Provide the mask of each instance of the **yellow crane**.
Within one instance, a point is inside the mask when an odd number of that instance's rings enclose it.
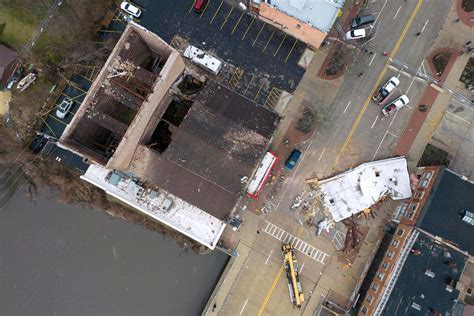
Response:
[[[284,265],[286,273],[290,295],[290,299],[295,307],[300,308],[304,301],[304,297],[299,278],[298,264],[295,255],[294,247],[290,244],[286,244],[282,246],[282,252],[284,259]]]

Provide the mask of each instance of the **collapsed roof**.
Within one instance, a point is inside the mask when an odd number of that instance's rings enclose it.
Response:
[[[412,194],[410,184],[409,174],[407,168],[407,163],[405,157],[397,157],[388,159],[366,163],[355,168],[333,177],[319,182],[320,189],[324,193],[323,202],[330,212],[336,222],[340,221],[368,208],[380,201],[383,197],[388,196],[395,200],[410,198]]]
[[[75,116],[60,140],[60,144],[108,170],[117,170],[134,174],[150,188],[165,191],[203,210],[220,219],[224,219],[232,209],[243,188],[241,180],[244,176],[250,177],[267,147],[279,120],[278,115],[225,87],[213,82],[202,85],[200,92],[194,91],[191,96],[181,92],[177,87],[189,74],[179,53],[154,34],[130,22]]]

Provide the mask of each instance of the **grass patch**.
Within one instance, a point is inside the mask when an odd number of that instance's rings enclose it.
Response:
[[[8,1],[0,0],[0,43],[3,43],[18,50],[26,43],[31,35],[32,35],[39,20],[32,15],[28,14],[21,6],[15,5],[9,5]]]

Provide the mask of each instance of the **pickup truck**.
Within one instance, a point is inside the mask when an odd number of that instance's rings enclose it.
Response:
[[[384,116],[388,116],[392,114],[401,108],[409,103],[409,100],[407,96],[405,95],[403,95],[391,102],[382,109],[382,112]]]
[[[399,79],[395,77],[391,77],[372,97],[372,100],[380,104],[381,103],[388,97],[399,84],[400,83]]]

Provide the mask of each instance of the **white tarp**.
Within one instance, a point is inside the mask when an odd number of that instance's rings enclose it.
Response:
[[[367,208],[369,208],[376,203],[383,197],[388,195],[395,200],[410,198],[412,194],[406,159],[403,157],[397,157],[388,159],[366,163],[331,178],[319,182],[320,189],[324,194],[323,203],[329,210],[333,218],[336,222],[342,220]]]

